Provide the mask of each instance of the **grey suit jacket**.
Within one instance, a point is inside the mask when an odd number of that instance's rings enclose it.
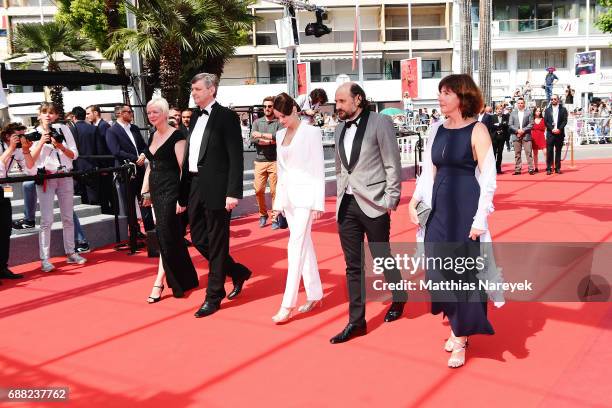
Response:
[[[534,123],[531,110],[525,109],[523,117],[523,122],[522,127],[525,132],[523,139],[525,141],[531,141],[531,130]],[[514,142],[517,138],[516,133],[520,128],[518,114],[518,110],[513,110],[510,115],[509,124],[509,130],[511,135],[510,142]]]
[[[337,190],[336,217],[348,184],[352,188],[354,196],[360,208],[368,217],[373,218],[383,215],[390,209],[395,210],[399,204],[401,189],[401,169],[400,156],[393,125],[389,117],[374,112],[364,113],[361,118],[352,146],[351,157],[347,157],[344,153],[342,132],[344,128],[344,123],[339,124],[335,131],[335,153]]]

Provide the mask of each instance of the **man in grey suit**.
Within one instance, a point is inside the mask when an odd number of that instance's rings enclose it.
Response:
[[[530,112],[525,109],[525,102],[523,98],[518,98],[516,104],[517,109],[513,109],[509,119],[510,141],[513,145],[515,154],[515,168],[514,175],[520,175],[522,166],[522,155],[521,151],[524,150],[527,158],[528,166],[528,171],[530,175],[535,174],[533,160],[531,130],[533,126],[533,118]]]
[[[338,117],[345,122],[337,126],[335,134],[336,158],[337,198],[336,213],[341,243],[345,258],[349,300],[349,323],[341,332],[329,341],[333,344],[345,342],[355,337],[365,335],[367,331],[365,316],[365,280],[362,274],[362,246],[366,236],[369,244],[378,243],[370,248],[373,257],[390,257],[389,243],[390,227],[390,212],[396,209],[400,201],[401,183],[401,169],[400,158],[393,125],[390,118],[369,111],[365,94],[362,88],[354,83],[345,83],[338,88],[335,97]],[[401,291],[394,291],[392,304],[386,314],[385,321],[389,322],[398,319],[402,314],[407,295]],[[399,282],[402,274],[396,269],[389,269],[384,272],[386,282]]]

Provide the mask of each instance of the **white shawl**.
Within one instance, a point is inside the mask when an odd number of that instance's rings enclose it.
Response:
[[[496,188],[496,165],[492,145],[484,159],[484,161],[478,163],[475,170],[475,176],[480,187],[480,194],[477,211],[473,219],[472,228],[486,231],[480,236],[481,248],[481,255],[486,255],[488,262],[487,267],[478,274],[479,279],[487,280],[491,282],[502,282],[501,269],[496,266],[491,243],[492,239],[488,228],[487,217],[494,211],[493,198]],[[434,167],[431,156],[431,152],[435,137],[440,127],[445,122],[441,122],[431,125],[429,130],[422,162],[422,171],[416,182],[416,186],[413,196],[416,202],[423,201],[431,208],[434,179]],[[503,304],[503,292],[488,292],[489,296],[495,301],[495,305],[499,307]],[[416,236],[417,242],[424,242],[425,229],[418,225]]]

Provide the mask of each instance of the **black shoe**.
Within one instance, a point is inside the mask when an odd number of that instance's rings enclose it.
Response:
[[[155,297],[149,296],[146,302],[150,304],[159,302],[161,300],[161,296],[164,289],[164,285],[163,284],[160,286],[155,285],[152,287],[161,289],[159,293],[159,296]]]
[[[502,170],[497,170],[497,174],[499,175],[504,173],[503,172]]]
[[[535,168],[534,171],[535,173],[539,173],[539,169],[537,168]]]
[[[331,344],[336,344],[346,342],[356,337],[366,335],[367,333],[367,325],[357,325],[349,323],[343,330],[343,331],[330,339]]]
[[[219,310],[220,306],[207,301],[205,301],[195,314],[195,317],[198,318],[205,317],[213,314]]]
[[[392,322],[398,319],[402,316],[404,308],[405,303],[403,302],[392,302],[392,303],[385,316],[384,321],[387,322]]]
[[[245,279],[239,280],[234,281],[234,286],[232,291],[227,295],[227,299],[230,300],[234,299],[237,296],[241,293],[244,283],[247,280],[251,277],[250,271],[248,275]]]
[[[522,173],[519,171],[514,171],[513,175],[519,175]]]
[[[549,169],[547,169],[546,173],[547,175],[551,175],[552,173],[553,172]]]
[[[555,170],[555,173],[558,174],[562,174],[562,171],[560,170]]]
[[[188,248],[189,247],[193,246],[192,242],[185,238],[184,239],[185,244]]]
[[[12,228],[17,230],[22,229],[28,229],[33,228],[35,227],[35,223],[34,221],[30,221],[23,219],[20,220],[12,222]]]
[[[531,175],[534,175],[535,174],[535,170],[530,170],[527,172]]]
[[[146,234],[141,232],[142,231],[138,231],[137,234],[137,239],[139,239],[143,240],[147,238],[147,235]]]
[[[3,279],[21,279],[25,276],[21,274],[16,274],[11,271],[7,268],[3,268],[5,269],[0,270],[0,278]]]
[[[80,254],[82,253],[86,253],[90,252],[90,247],[88,243],[87,242],[83,242],[81,243],[77,243],[76,248],[76,252]]]

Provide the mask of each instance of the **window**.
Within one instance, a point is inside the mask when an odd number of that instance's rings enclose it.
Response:
[[[270,83],[273,84],[283,83],[286,82],[286,65],[283,63],[272,63],[269,65],[270,77]]]
[[[441,78],[441,60],[439,59],[432,60],[428,59],[422,59],[422,78]]]
[[[493,70],[507,70],[507,51],[493,51]]]
[[[321,82],[321,62],[319,61],[313,61],[311,62],[310,63],[310,70],[311,82]]]
[[[542,50],[518,50],[518,69],[545,69],[551,66],[558,68],[566,68],[567,66],[566,50],[550,50],[546,51]]]

